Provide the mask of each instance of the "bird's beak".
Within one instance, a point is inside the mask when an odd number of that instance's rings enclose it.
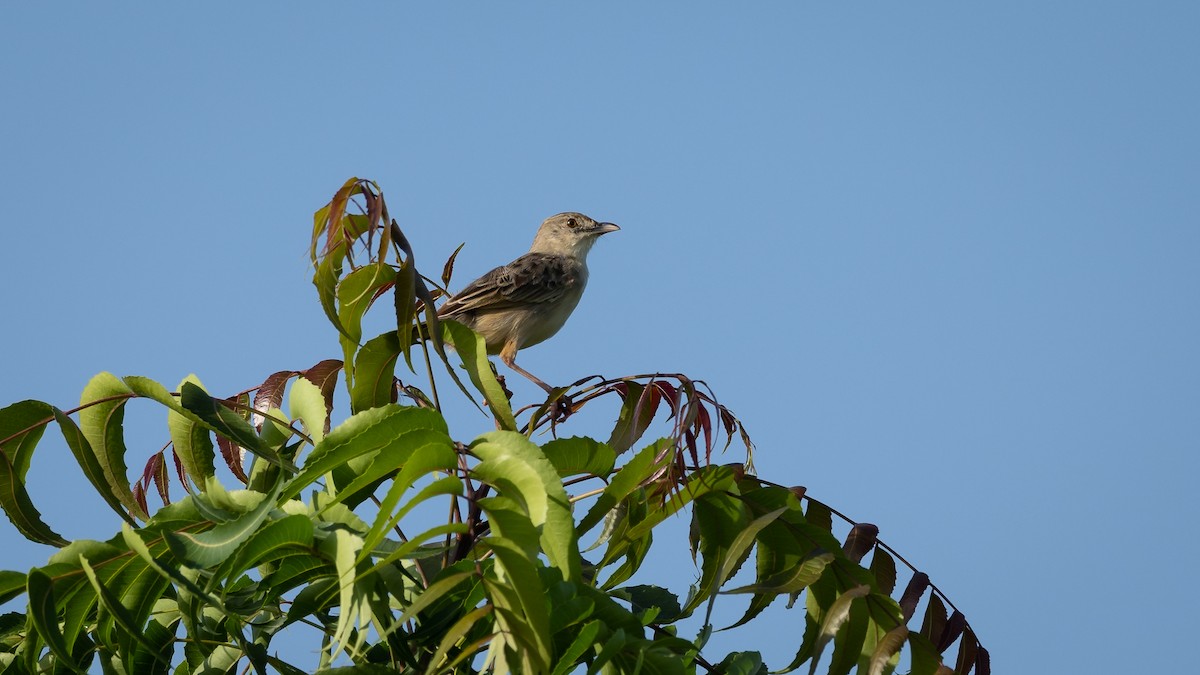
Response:
[[[598,223],[595,231],[597,235],[603,234],[620,230],[621,228],[615,224],[606,222],[604,223]]]

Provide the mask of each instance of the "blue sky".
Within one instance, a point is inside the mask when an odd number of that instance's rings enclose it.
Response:
[[[335,337],[317,306],[305,255],[312,213],[350,175],[377,179],[430,274],[461,241],[457,285],[524,251],[543,217],[571,209],[622,225],[592,250],[589,292],[563,333],[520,357],[522,365],[549,381],[660,370],[704,378],[746,422],[757,444],[760,475],[794,485],[883,530],[881,537],[917,564],[964,610],[1001,672],[1160,672],[1179,663],[1194,628],[1192,570],[1200,399],[1200,46],[1195,3],[934,3],[809,3],[499,6],[422,9],[400,4],[263,3],[178,7],[6,5],[0,12],[0,194],[6,210],[0,405],[31,397],[69,408],[93,373],[143,374],[173,385],[193,371],[215,392],[241,391],[273,372],[339,355]],[[46,444],[34,458],[30,487],[48,522],[69,537],[108,538],[118,525],[87,490],[64,448]],[[38,565],[51,553],[1,524],[6,568]],[[799,637],[803,618],[785,613],[759,636],[773,668],[787,663],[777,643]],[[165,435],[157,410],[130,415],[148,430],[133,452],[157,452]]]

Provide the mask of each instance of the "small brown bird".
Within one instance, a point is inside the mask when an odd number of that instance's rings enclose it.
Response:
[[[539,228],[529,252],[508,264],[494,269],[469,284],[439,308],[439,318],[455,320],[473,329],[483,337],[489,354],[498,354],[506,365],[550,392],[551,386],[515,364],[516,351],[545,341],[560,330],[580,300],[588,279],[586,256],[598,237],[620,229],[616,224],[598,222],[580,213],[566,212],[547,218]]]

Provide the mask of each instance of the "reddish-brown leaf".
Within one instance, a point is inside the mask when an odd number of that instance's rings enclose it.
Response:
[[[243,468],[244,454],[244,449],[217,433],[216,439],[219,450],[226,464],[234,475],[244,483],[248,484],[248,478]]]
[[[173,449],[172,452],[172,456],[177,475],[185,491],[190,494],[194,494],[194,491],[190,482],[187,477],[185,469],[179,456]]]
[[[142,510],[143,513],[149,513],[145,492],[143,485],[139,480],[132,487],[132,495],[135,501]]]
[[[157,458],[156,466],[156,470],[153,476],[153,481],[160,497],[164,505],[170,504],[171,500],[169,494],[169,475],[163,451],[154,456]]]
[[[990,675],[990,656],[986,648],[979,646],[978,649],[975,662],[976,675]]]
[[[300,373],[296,371],[280,371],[270,375],[258,387],[253,400],[253,406],[256,413],[253,417],[253,423],[256,429],[261,432],[265,420],[262,415],[272,408],[277,408],[281,406],[286,386],[290,378]]]
[[[857,563],[876,545],[879,530],[878,526],[868,523],[858,523],[852,527],[843,545],[843,551],[851,560]]]
[[[947,620],[947,612],[944,604],[938,594],[931,594],[927,606],[921,629],[921,633],[936,647],[940,642]],[[939,653],[943,650],[939,648]]]
[[[930,581],[928,575],[922,572],[916,572],[907,584],[906,588],[899,601],[905,623],[909,621],[915,613],[916,608],[921,598],[925,591],[930,585]]]
[[[977,638],[968,625],[964,631],[959,646],[955,671],[956,675],[969,675],[975,664],[979,644]]]
[[[466,244],[464,242],[459,245],[449,257],[444,265],[441,278],[443,285],[448,287],[452,276],[454,264],[457,256]]]
[[[940,638],[937,643],[939,652],[945,652],[958,638],[966,627],[966,622],[965,617],[961,612],[956,610],[946,623]]]

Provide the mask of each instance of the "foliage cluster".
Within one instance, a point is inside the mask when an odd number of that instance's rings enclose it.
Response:
[[[988,657],[959,611],[948,614],[943,597],[922,573],[914,574],[897,598],[897,560],[870,525],[855,525],[842,542],[834,535],[834,511],[804,493],[759,479],[749,464],[752,445],[739,420],[702,384],[678,374],[586,379],[553,391],[544,402],[515,411],[476,334],[457,324],[438,321],[433,305],[445,289],[418,273],[412,250],[373,183],[351,178],[315,216],[311,253],[320,303],[339,334],[343,358],[271,375],[259,385],[230,397],[215,398],[192,376],[174,392],[147,378],[100,374],[90,381],[74,411],[30,399],[0,409],[0,506],[23,537],[59,548],[44,565],[27,572],[0,571],[0,603],[25,596],[25,609],[0,615],[0,668],[5,673],[65,672],[160,673],[309,672],[281,653],[276,638],[293,626],[305,625],[321,636],[315,669],[324,673],[766,673],[757,652],[709,653],[714,603],[724,594],[749,601],[736,627],[754,621],[773,602],[798,603],[795,658],[784,670],[825,662],[829,673],[891,673],[905,660],[911,674],[989,672]],[[44,522],[24,486],[33,453],[49,425],[56,425],[90,483],[124,523],[108,541],[67,541]],[[661,524],[690,512],[690,550],[699,574],[684,598],[658,585],[634,584]],[[124,410],[135,398],[164,408],[170,443],[147,461],[140,478],[130,484]],[[455,440],[447,425],[433,371],[442,366],[467,400],[480,397],[496,428],[467,443]],[[619,400],[619,413],[606,441],[577,436],[533,442],[599,399]],[[368,309],[390,295],[397,327],[362,343],[362,319]],[[745,464],[715,465],[710,459],[723,440],[746,448]],[[423,357],[429,387],[421,389],[395,376],[400,359],[415,374],[414,357]],[[350,416],[334,427],[332,417],[339,381],[348,395]],[[172,469],[188,495],[172,503],[169,489]],[[222,465],[241,486],[230,490],[217,476]],[[445,519],[428,517],[435,504],[449,504]],[[680,629],[689,618],[702,627],[694,637]],[[657,418],[664,435],[644,441]],[[453,256],[440,277],[448,285]],[[924,599],[921,624],[910,628]],[[954,647],[955,667],[942,663]]]

